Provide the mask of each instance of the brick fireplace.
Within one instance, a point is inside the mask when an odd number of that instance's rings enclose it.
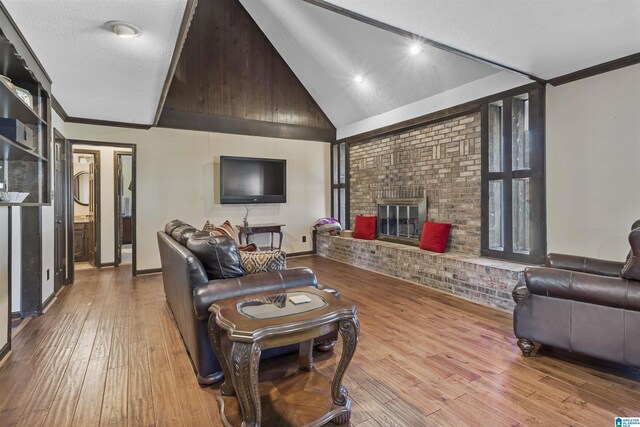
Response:
[[[508,310],[514,306],[510,293],[524,270],[524,265],[480,257],[481,237],[481,127],[480,113],[475,113],[355,143],[349,144],[349,195],[351,224],[355,223],[355,215],[378,215],[378,240],[370,241],[341,237],[317,236],[317,254],[360,267],[397,277],[454,294],[481,304]],[[424,219],[452,224],[451,234],[445,254],[437,254],[416,248]]]
[[[452,229],[448,251],[480,255],[481,197],[480,113],[464,116],[373,139],[351,144],[349,148],[350,188],[350,212],[352,225],[356,215],[377,215],[377,201],[385,191],[403,189],[423,189],[428,202],[427,219],[431,221],[452,223]]]

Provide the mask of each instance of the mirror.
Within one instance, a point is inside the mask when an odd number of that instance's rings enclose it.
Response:
[[[90,175],[88,171],[82,171],[74,174],[73,185],[73,193],[74,201],[79,204],[83,206],[89,206],[90,200]]]

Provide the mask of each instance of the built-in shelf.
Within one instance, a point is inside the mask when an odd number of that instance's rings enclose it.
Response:
[[[1,135],[0,136],[0,160],[11,160],[34,161],[40,160],[46,162],[47,159],[33,151],[26,148],[17,143],[16,143]]]
[[[37,125],[41,124],[46,125],[46,121],[38,116],[36,112],[34,111],[12,91],[4,84],[0,82],[0,100],[1,98],[0,110],[2,117],[11,117],[16,119],[25,124],[33,125]]]

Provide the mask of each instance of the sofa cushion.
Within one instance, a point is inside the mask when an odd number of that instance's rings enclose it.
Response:
[[[174,219],[166,224],[164,228],[165,233],[171,235],[172,231],[179,226],[184,225],[186,224],[182,221],[177,219]]]
[[[444,254],[449,237],[451,226],[451,224],[433,222],[425,221],[420,241],[420,248],[426,250]]]
[[[243,267],[247,274],[256,274],[256,273],[282,270],[286,269],[286,253],[280,250],[273,250],[271,251],[261,251],[253,252],[241,251],[240,255]]]
[[[186,246],[188,239],[198,230],[187,223],[183,225],[179,226],[174,229],[171,234],[172,238],[182,245]]]
[[[233,278],[246,275],[245,271],[242,266],[238,249],[234,241],[228,237],[224,236],[213,236],[209,232],[197,231],[187,240],[187,247],[201,262],[208,276],[209,280]]]
[[[354,238],[369,240],[374,240],[376,231],[377,216],[356,216],[355,221]]]

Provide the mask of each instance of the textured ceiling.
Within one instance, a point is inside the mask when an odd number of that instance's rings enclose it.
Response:
[[[260,0],[241,0],[241,2],[336,127],[347,125],[438,94],[497,73],[498,69],[425,45],[422,53],[416,56],[409,55],[410,40],[406,38],[307,3],[299,0],[264,1]],[[356,83],[353,77],[360,73],[365,79],[364,83]]]
[[[187,0],[2,0],[53,81],[53,93],[68,115],[74,117],[144,124],[152,124],[173,53]],[[122,20],[138,26],[143,33],[139,38],[121,39],[105,28],[105,23],[111,20]]]
[[[369,17],[490,60],[524,71],[541,78],[548,79],[632,54],[640,52],[640,0],[408,0],[327,0],[331,3]]]

